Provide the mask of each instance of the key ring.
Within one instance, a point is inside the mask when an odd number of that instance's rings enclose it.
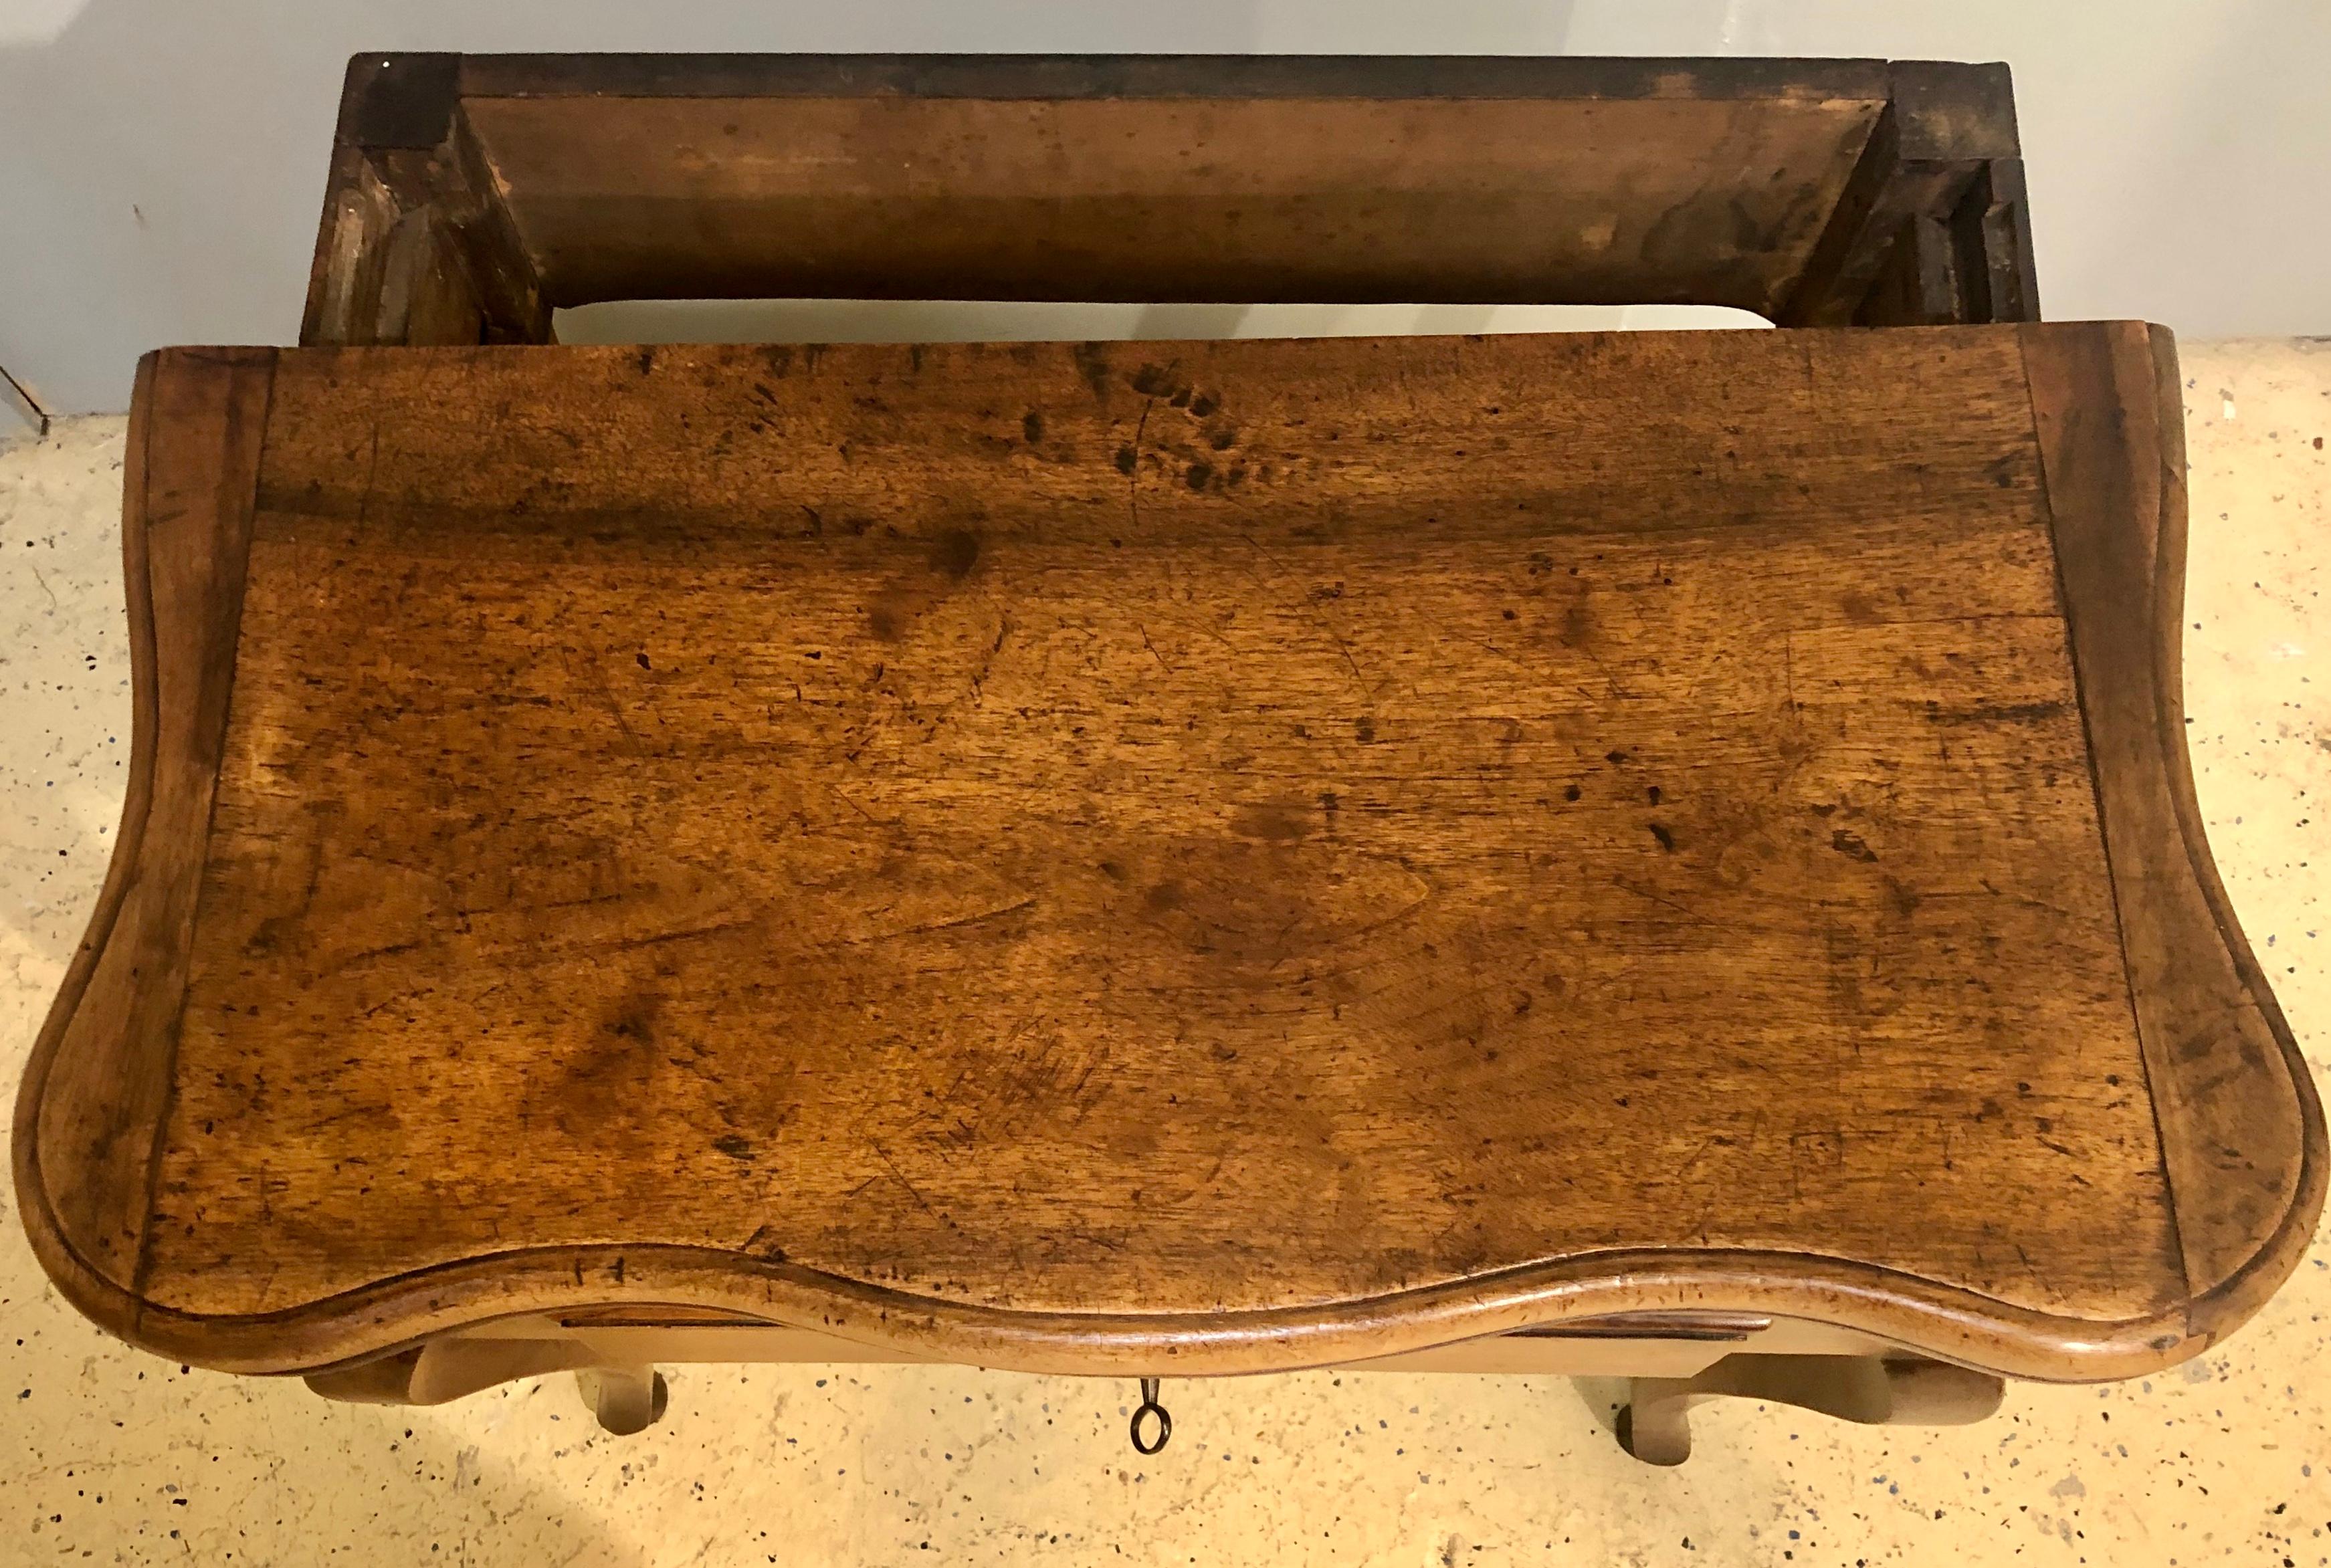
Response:
[[[1170,1413],[1156,1401],[1161,1380],[1153,1376],[1139,1379],[1142,1400],[1133,1413],[1130,1424],[1130,1435],[1133,1448],[1145,1456],[1156,1454],[1166,1446],[1171,1436],[1172,1423]],[[1156,1419],[1156,1442],[1146,1444],[1143,1441],[1142,1430],[1144,1417],[1153,1413]]]

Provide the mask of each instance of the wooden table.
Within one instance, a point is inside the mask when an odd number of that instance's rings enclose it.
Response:
[[[466,345],[163,350],[142,366],[130,441],[126,539],[137,702],[130,797],[101,906],[33,1058],[15,1124],[21,1209],[43,1265],[92,1317],[158,1354],[363,1397],[427,1401],[534,1371],[591,1367],[611,1426],[645,1424],[654,1359],[920,1359],[1132,1377],[1388,1364],[1636,1373],[1635,1450],[1680,1459],[1689,1397],[1746,1392],[1863,1419],[1962,1418],[1996,1402],[1997,1377],[2125,1378],[2193,1356],[2246,1318],[2296,1264],[2324,1197],[2324,1128],[2308,1078],[2208,860],[2178,705],[2184,471],[2174,350],[2157,327],[2010,323],[1893,329],[1183,343],[587,348]]]

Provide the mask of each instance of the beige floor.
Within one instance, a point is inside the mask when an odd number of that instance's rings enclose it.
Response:
[[[1142,1461],[1125,1444],[1126,1385],[947,1370],[808,1367],[678,1370],[666,1423],[634,1440],[598,1436],[565,1378],[493,1392],[446,1408],[404,1411],[328,1405],[290,1385],[187,1372],[121,1347],[80,1319],[47,1288],[12,1217],[0,1243],[0,1561],[602,1564],[960,1561],[1483,1563],[1515,1558],[1586,1563],[2331,1563],[2331,1250],[2322,1239],[2282,1296],[2224,1350],[2160,1379],[2103,1389],[2016,1387],[1993,1423],[1936,1433],[1855,1429],[1784,1411],[1736,1406],[1698,1415],[1698,1455],[1676,1472],[1640,1467],[1618,1453],[1581,1390],[1562,1380],[1320,1374],[1166,1385],[1178,1431],[1164,1455]],[[2331,980],[2321,871],[2331,860],[2331,343],[2187,346],[2193,529],[2186,649],[2190,736],[2212,838],[2238,907],[2319,1073],[2331,1049]],[[121,423],[92,419],[0,451],[0,1068],[9,1089],[100,879],[123,790],[128,685],[117,549]]]

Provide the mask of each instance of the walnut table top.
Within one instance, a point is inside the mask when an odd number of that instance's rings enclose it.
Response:
[[[2183,751],[2177,632],[2184,504],[2173,349],[2157,328],[2080,324],[1762,333],[954,347],[167,350],[141,375],[127,506],[138,709],[134,788],[102,908],[38,1048],[17,1112],[17,1182],[43,1262],[86,1311],[166,1354],[252,1372],[328,1366],[500,1314],[648,1303],[794,1323],[994,1365],[1204,1372],[1299,1366],[1627,1310],[1785,1311],[2014,1375],[2123,1376],[2191,1355],[2247,1316],[2293,1266],[2324,1195],[2324,1129],[2304,1070],[2209,864]]]

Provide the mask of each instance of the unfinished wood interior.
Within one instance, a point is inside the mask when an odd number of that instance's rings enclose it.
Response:
[[[387,55],[354,60],[302,340],[309,344],[547,342],[552,309],[620,299],[816,297],[1256,302],[1687,303],[1742,308],[1786,324],[2026,320],[2037,315],[2011,100],[2003,68],[1852,61],[1022,59],[1012,57],[484,57]]]

